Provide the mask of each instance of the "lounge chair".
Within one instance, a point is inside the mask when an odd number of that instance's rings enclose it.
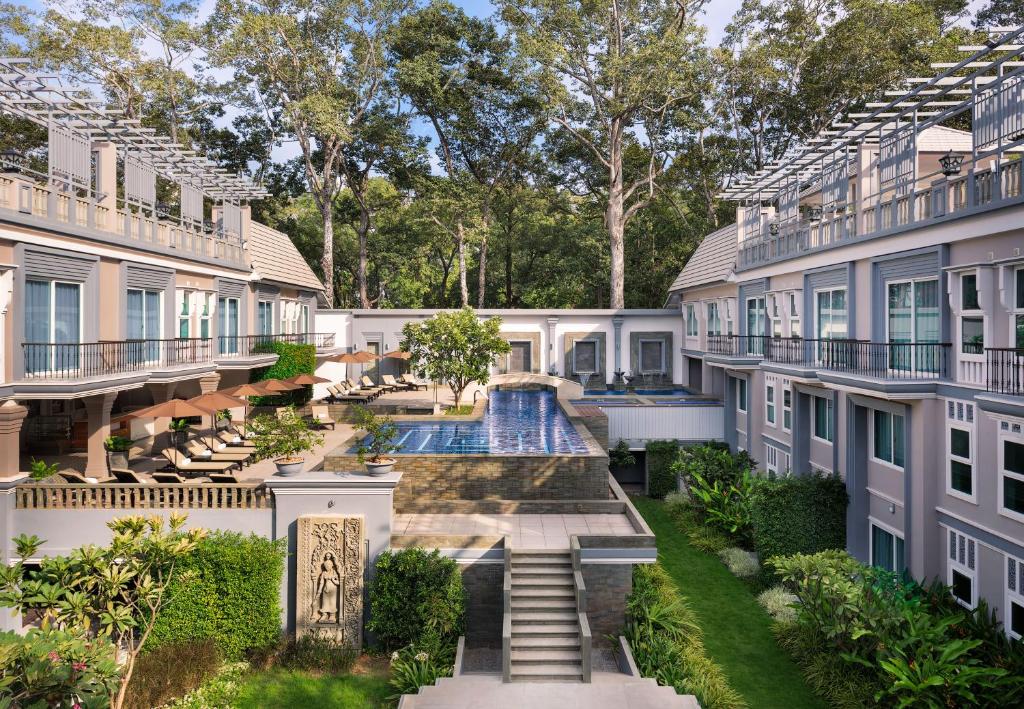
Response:
[[[209,477],[211,483],[234,484],[239,484],[239,481],[234,474],[228,473],[211,473]]]
[[[185,479],[173,472],[155,472],[151,474],[155,482],[162,484],[199,484],[210,481],[210,478],[201,477],[190,479]]]
[[[100,484],[113,482],[117,479],[112,476],[108,476],[100,478],[83,476],[83,475],[74,471],[65,470],[57,473],[65,482],[73,484]]]
[[[336,426],[336,421],[330,415],[327,405],[311,405],[311,414],[308,418],[313,425],[319,428],[323,428],[329,426],[333,431]]]
[[[384,388],[375,386],[369,386],[358,384],[349,379],[345,379],[338,386],[351,395],[365,395],[376,398],[388,392]]]
[[[247,465],[251,462],[252,456],[252,452],[238,451],[228,451],[226,445],[224,450],[218,451],[213,451],[207,446],[196,439],[191,439],[185,445],[186,451],[190,457],[196,460],[236,462]]]
[[[229,461],[202,461],[190,459],[174,448],[165,448],[160,453],[176,471],[215,473],[223,473],[233,469],[241,469],[241,463]]]
[[[396,391],[399,387],[386,384],[376,384],[366,375],[362,375],[360,382],[361,386],[368,388],[377,388],[387,392]]]
[[[394,379],[393,375],[382,375],[382,380],[385,385],[392,386],[398,391],[407,391],[414,388],[414,387],[405,382],[400,382]]]
[[[152,484],[152,481],[146,479],[139,476],[140,475],[133,470],[115,468],[111,470],[118,483],[129,484]]]
[[[338,387],[330,387],[329,390],[331,394],[329,399],[333,402],[356,402],[366,404],[373,400],[375,396],[364,394],[360,394],[356,392]]]
[[[427,384],[422,382],[418,382],[415,378],[411,373],[406,373],[401,376],[401,381],[406,384],[416,389],[422,388],[424,391],[428,388]]]
[[[217,433],[217,438],[226,445],[229,449],[247,451],[251,451],[255,449],[255,445],[249,442],[238,433],[227,430],[222,430]]]

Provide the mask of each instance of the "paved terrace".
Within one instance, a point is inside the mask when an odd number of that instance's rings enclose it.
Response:
[[[393,523],[393,534],[416,536],[432,535],[475,536],[507,536],[512,549],[569,549],[569,535],[625,536],[638,534],[626,514],[528,514],[396,514]]]

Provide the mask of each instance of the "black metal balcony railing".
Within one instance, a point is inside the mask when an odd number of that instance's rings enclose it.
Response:
[[[104,341],[89,343],[23,343],[23,367],[26,378],[56,380],[69,380],[148,370],[161,367],[197,364],[212,361],[212,348],[210,340],[197,338],[181,339],[153,339],[114,341]]]
[[[987,391],[1004,394],[1019,395],[1024,395],[1024,348],[985,348]]]
[[[304,344],[314,345],[316,349],[323,349],[333,347],[335,340],[335,333],[295,333],[291,334],[268,334],[237,336],[220,336],[218,340],[217,357],[246,357],[264,354],[273,354],[273,343]]]
[[[736,357],[745,357],[760,358],[764,357],[768,342],[771,338],[764,336],[734,335],[708,335],[708,352],[712,354],[724,355]]]

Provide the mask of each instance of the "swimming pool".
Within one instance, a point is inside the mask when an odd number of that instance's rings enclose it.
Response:
[[[490,391],[488,405],[482,420],[470,422],[397,422],[398,434],[396,441],[402,454],[486,454],[490,453],[511,454],[584,454],[590,452],[588,446],[559,406],[552,391]],[[355,453],[358,446],[353,445],[348,452]]]

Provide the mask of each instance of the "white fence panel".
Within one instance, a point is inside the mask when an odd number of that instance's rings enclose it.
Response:
[[[631,406],[613,405],[599,405],[609,419],[609,441],[613,445],[619,440],[673,440],[698,442],[724,440],[724,407],[720,405],[695,405],[673,406],[669,405]]]

